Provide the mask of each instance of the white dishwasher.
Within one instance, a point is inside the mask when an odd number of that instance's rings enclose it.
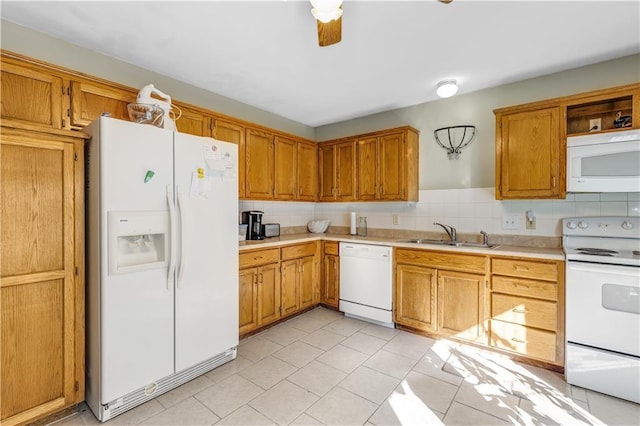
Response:
[[[346,315],[389,327],[394,327],[392,315],[392,284],[393,280],[392,255],[392,248],[388,246],[382,246],[366,244],[360,244],[341,242],[339,246],[340,268],[340,294],[339,309]]]

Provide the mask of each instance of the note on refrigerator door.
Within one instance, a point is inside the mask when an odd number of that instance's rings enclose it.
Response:
[[[211,176],[206,175],[200,171],[201,169],[197,170],[199,171],[193,172],[192,177],[190,191],[190,197],[193,198],[204,199],[208,199],[211,192],[212,188]]]
[[[211,176],[220,176],[223,181],[232,180],[236,177],[236,168],[234,164],[232,155],[228,152],[221,151],[216,145],[204,145],[204,154],[207,170]]]

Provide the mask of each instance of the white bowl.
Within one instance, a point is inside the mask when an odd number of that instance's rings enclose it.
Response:
[[[315,220],[310,222],[309,222],[307,226],[308,230],[312,233],[325,233],[331,221],[327,220]]]

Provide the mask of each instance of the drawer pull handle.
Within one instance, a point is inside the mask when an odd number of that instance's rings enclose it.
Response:
[[[263,283],[263,273],[259,273],[259,283]]]
[[[513,311],[511,312],[517,313],[524,314],[528,313],[528,310],[524,309],[515,308],[511,310]]]
[[[254,256],[253,260],[254,259],[255,260],[259,260],[263,258],[263,256]]]
[[[530,289],[530,286],[525,284],[514,283],[514,286],[517,288]]]
[[[529,342],[526,340],[524,340],[513,337],[511,340],[517,343],[521,343],[525,344]]]
[[[514,267],[516,271],[527,272],[529,271],[529,268],[525,266],[517,265],[514,266]]]

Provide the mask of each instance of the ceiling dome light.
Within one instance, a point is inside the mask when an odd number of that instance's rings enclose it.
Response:
[[[458,89],[457,82],[456,80],[446,80],[438,83],[436,91],[437,95],[442,98],[447,98],[452,96],[457,93]]]
[[[313,7],[311,12],[315,19],[323,23],[327,23],[331,21],[339,19],[342,15],[342,9],[340,8],[344,0],[310,0]]]

